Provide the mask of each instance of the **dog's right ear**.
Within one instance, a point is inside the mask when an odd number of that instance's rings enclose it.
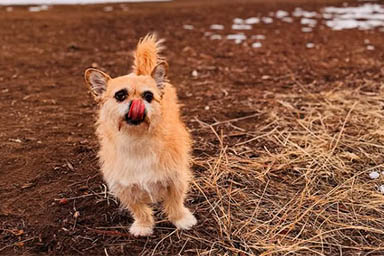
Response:
[[[111,77],[105,73],[97,69],[91,68],[90,68],[85,71],[85,79],[86,83],[94,97],[98,100],[106,90],[108,81],[112,78]]]

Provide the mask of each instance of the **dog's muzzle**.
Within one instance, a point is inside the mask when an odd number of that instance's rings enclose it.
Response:
[[[129,124],[134,125],[138,125],[144,121],[145,117],[145,106],[144,102],[140,99],[135,99],[137,100],[132,100],[130,104],[128,113],[125,116],[125,121]]]

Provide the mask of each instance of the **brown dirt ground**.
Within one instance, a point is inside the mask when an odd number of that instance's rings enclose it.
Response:
[[[291,11],[299,4],[307,10],[317,10],[326,5],[325,1],[218,1],[198,0],[156,4],[115,4],[113,12],[103,12],[104,5],[84,6],[56,6],[45,12],[31,13],[24,7],[15,7],[13,12],[6,12],[4,7],[0,7],[0,155],[0,255],[23,255],[104,255],[107,247],[109,255],[148,255],[166,250],[169,255],[202,253],[211,249],[202,241],[194,240],[187,243],[178,241],[179,237],[188,232],[179,232],[171,239],[166,238],[174,229],[170,223],[162,222],[157,224],[154,237],[139,239],[126,235],[104,232],[99,227],[129,226],[131,219],[112,198],[105,198],[103,181],[99,173],[96,155],[98,145],[94,133],[94,114],[96,106],[83,84],[83,71],[93,63],[114,76],[125,74],[129,69],[131,61],[129,50],[133,49],[139,38],[153,30],[166,39],[166,54],[170,67],[170,80],[177,88],[183,108],[183,116],[195,139],[194,157],[202,158],[216,154],[218,149],[216,137],[209,129],[202,129],[196,119],[209,123],[255,114],[269,108],[268,96],[276,92],[301,92],[298,83],[306,85],[308,91],[314,92],[336,87],[358,88],[366,79],[378,83],[384,80],[384,33],[358,30],[335,32],[321,25],[311,33],[301,33],[298,20],[291,24],[278,22],[268,25],[256,25],[250,33],[267,35],[261,49],[250,48],[251,41],[238,45],[228,41],[212,41],[202,35],[213,23],[226,24],[223,34],[231,32],[228,28],[235,17],[248,17],[280,9]],[[212,217],[208,208],[196,212],[200,224],[188,233],[201,238],[208,230],[204,220]],[[237,127],[247,130],[256,129],[260,116],[236,122]],[[195,192],[186,202],[192,210],[205,197]],[[248,139],[240,135],[228,137],[226,143],[236,143]],[[376,51],[366,51],[363,39],[368,39],[376,47]],[[193,169],[197,178],[205,175],[204,168],[194,165]],[[305,44],[308,40],[315,43],[315,49],[306,49]],[[190,31],[182,28],[182,24],[192,24],[196,28]],[[234,128],[224,125],[217,131],[229,132]],[[59,198],[69,198],[68,203],[60,205]],[[77,221],[72,217],[75,211],[81,212]],[[262,149],[263,145],[256,142],[251,146]],[[191,76],[193,70],[198,70],[198,77]],[[340,5],[340,1],[328,1],[334,5]],[[127,230],[113,229],[126,234]],[[23,230],[17,235],[14,230]]]

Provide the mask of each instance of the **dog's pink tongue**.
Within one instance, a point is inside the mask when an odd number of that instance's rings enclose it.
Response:
[[[144,117],[145,110],[145,106],[142,100],[133,100],[130,106],[129,112],[127,116],[133,120],[142,120]]]

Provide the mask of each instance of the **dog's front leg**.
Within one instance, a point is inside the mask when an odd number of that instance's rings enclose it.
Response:
[[[184,205],[184,200],[187,188],[187,184],[180,182],[172,183],[168,186],[166,194],[164,200],[164,210],[167,215],[169,219],[177,228],[184,229],[189,229],[197,223],[196,219],[190,211]]]
[[[131,189],[127,188],[122,190],[117,194],[123,206],[125,206],[131,213],[134,219],[134,221],[130,228],[129,232],[135,236],[148,236],[153,233],[154,221],[152,209],[148,206],[146,198],[136,196],[133,194],[137,194]]]

